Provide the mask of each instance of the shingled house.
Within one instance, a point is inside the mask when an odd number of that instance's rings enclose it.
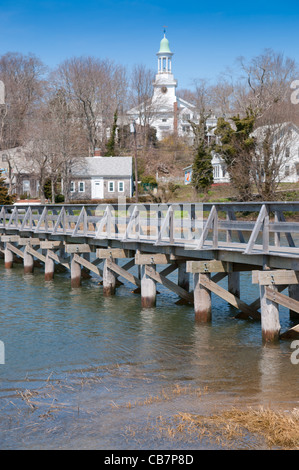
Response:
[[[130,198],[133,194],[132,165],[132,157],[102,157],[97,156],[93,157],[87,157],[81,160],[78,165],[73,167],[71,172],[70,191],[70,200],[113,199],[120,197],[125,197]]]

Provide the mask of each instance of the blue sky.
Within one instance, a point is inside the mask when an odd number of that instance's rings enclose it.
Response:
[[[156,70],[156,56],[163,33],[163,25],[167,26],[167,36],[174,54],[173,71],[180,88],[191,88],[194,79],[205,78],[212,82],[218,79],[227,67],[233,67],[238,56],[249,58],[259,54],[266,48],[271,48],[298,61],[299,1],[290,0],[285,3],[265,0],[245,2],[197,1],[144,0],[139,1],[123,0],[60,0],[0,0],[0,55],[10,51],[36,54],[46,65],[53,68],[65,59],[75,56],[88,55],[103,58],[109,58],[130,68],[133,64],[142,63]]]

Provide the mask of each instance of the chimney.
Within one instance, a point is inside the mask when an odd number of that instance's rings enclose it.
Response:
[[[98,147],[97,149],[96,147],[94,155],[96,157],[101,156],[101,151]]]
[[[178,119],[177,115],[178,113],[178,109],[177,102],[174,102],[174,134],[177,134],[178,128]]]

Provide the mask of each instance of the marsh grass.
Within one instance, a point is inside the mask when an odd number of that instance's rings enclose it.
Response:
[[[275,411],[268,408],[261,407],[257,409],[249,408],[245,410],[234,408],[212,415],[206,416],[184,413],[178,413],[175,417],[175,426],[178,432],[196,432],[199,436],[212,439],[223,445],[230,446],[238,440],[242,441],[250,434],[262,439],[269,448],[280,448],[290,450],[295,450],[299,449],[299,410],[295,409],[290,412]]]

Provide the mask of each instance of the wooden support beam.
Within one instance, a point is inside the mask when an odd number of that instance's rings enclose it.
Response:
[[[46,259],[47,258],[36,250],[31,247],[32,246],[27,245],[25,248],[26,251],[31,255],[35,257],[41,261],[41,262],[45,263]]]
[[[76,262],[89,270],[93,272],[97,275],[101,277],[103,277],[103,271],[92,263],[91,262],[76,254],[74,254],[73,257],[75,261]]]
[[[20,250],[10,243],[6,243],[6,248],[10,251],[14,253],[21,258],[24,258],[24,253]]]
[[[177,285],[173,282],[168,279],[164,276],[157,272],[154,267],[150,266],[145,266],[145,274],[152,279],[168,288],[170,290],[174,292],[182,298],[186,300],[191,303],[193,303],[193,294],[188,292],[183,288]]]
[[[245,313],[250,317],[254,319],[259,319],[259,312],[253,309],[240,299],[236,296],[230,293],[220,286],[205,276],[200,275],[199,281],[204,287],[225,300],[233,306],[238,309]]]
[[[282,285],[299,284],[299,272],[291,270],[286,270],[280,269],[282,270],[269,271],[271,270],[265,271],[252,271],[252,283],[268,286],[266,285]]]
[[[203,322],[207,323],[212,320],[212,315],[211,294],[210,289],[207,288],[205,284],[210,280],[210,273],[205,274],[197,273],[193,273],[194,281],[194,306],[195,320],[199,322]]]
[[[57,263],[62,265],[63,266],[67,269],[70,270],[71,268],[70,264],[67,259],[63,258],[65,257],[60,257],[55,253],[51,250],[48,250],[48,251],[47,255]]]
[[[157,254],[145,254],[137,253],[135,256],[135,264],[140,265],[147,265],[166,264],[170,264],[172,260],[170,256],[171,255],[159,253]]]
[[[291,328],[286,331],[280,335],[280,339],[298,339],[299,337],[299,324]]]
[[[148,274],[153,274],[155,271],[155,266],[149,267],[145,265],[141,265],[141,308],[152,308],[156,306],[156,293],[157,295],[156,286],[156,280]]]
[[[116,277],[114,271],[112,271],[109,267],[109,262],[113,261],[114,260],[105,259],[104,261],[103,274],[103,295],[108,297],[113,295],[115,294],[116,284]]]
[[[89,244],[67,244],[66,243],[65,248],[66,253],[72,254],[75,253],[89,253],[91,252],[91,248]]]
[[[135,276],[130,273],[129,272],[112,261],[108,259],[107,260],[107,267],[111,270],[113,271],[120,276],[126,279],[133,284],[139,287],[141,286],[141,281]]]
[[[46,241],[40,241],[40,248],[42,249],[46,249],[46,250],[50,249],[51,250],[60,248],[63,246],[63,242],[58,240],[56,241],[48,240],[44,240]]]
[[[30,247],[31,246],[27,245],[24,250],[23,265],[24,263],[24,274],[32,274],[34,270],[34,262],[32,254],[30,252]]]
[[[298,313],[299,313],[299,301],[292,299],[285,295],[278,292],[275,288],[266,286],[265,289],[265,297],[269,300],[273,302],[275,302],[285,307]]]
[[[240,298],[240,273],[238,272],[230,272],[232,273],[228,273],[228,292],[229,292],[239,298]]]
[[[5,243],[4,250],[4,256],[5,268],[8,269],[12,269],[13,265],[13,253],[11,249],[10,251],[9,244],[10,243]]]
[[[37,238],[23,238],[19,237],[18,244],[19,245],[21,246],[26,245],[34,246],[39,245],[41,244],[41,240],[40,240]]]
[[[187,272],[194,274],[197,273],[211,273],[216,272],[214,273],[225,272],[232,272],[232,268],[231,263],[215,260],[211,260],[213,261],[187,261]]]
[[[14,242],[18,243],[19,241],[19,237],[20,239],[19,235],[2,235],[1,238],[1,242],[8,243],[16,243]]]
[[[270,294],[266,291],[270,288],[264,285],[260,285],[261,312],[261,318],[262,338],[264,342],[275,342],[279,340],[280,334],[280,330],[281,328],[279,318],[279,309],[278,304],[276,300],[273,296],[269,298]],[[273,284],[271,290],[277,290]],[[276,293],[276,296],[281,294]]]
[[[180,263],[178,266],[178,286],[182,288],[186,291],[189,292],[190,282],[189,276],[190,278],[189,272],[186,271],[186,263]]]
[[[75,258],[76,254],[72,255],[71,266],[71,287],[73,288],[77,288],[81,286],[81,266],[76,260]]]
[[[54,278],[55,264],[53,258],[52,259],[49,255],[49,251],[47,251],[47,254],[45,258],[45,281],[50,281]]]
[[[109,249],[98,249],[96,250],[96,254],[97,258],[104,259],[109,259],[113,258],[117,259],[128,258],[133,258],[135,254],[136,253],[132,250],[115,248],[115,249],[110,248],[112,249],[107,248]]]

